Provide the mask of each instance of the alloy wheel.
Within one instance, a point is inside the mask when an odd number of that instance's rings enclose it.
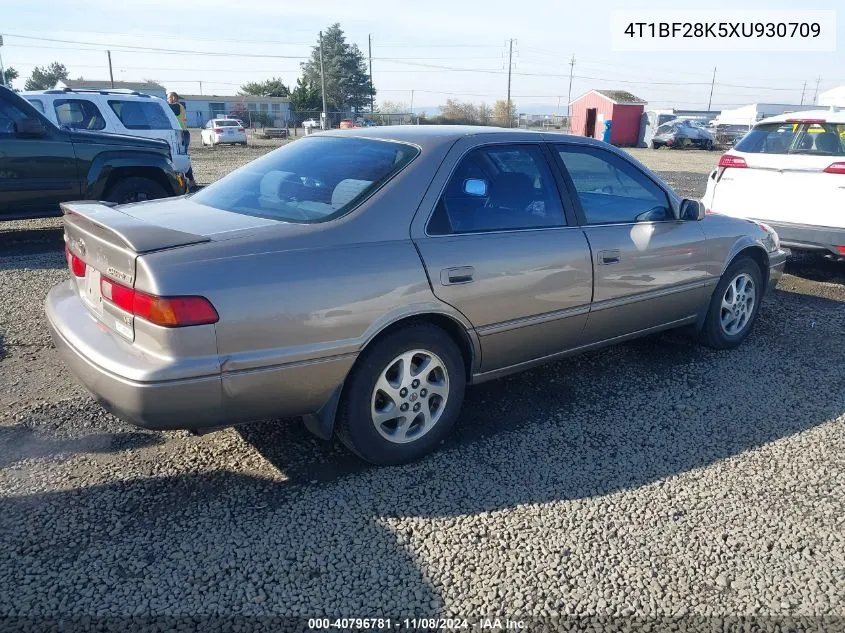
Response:
[[[735,336],[741,333],[747,326],[753,314],[756,300],[756,292],[753,279],[748,273],[739,273],[728,285],[721,301],[720,318],[720,324],[724,333],[729,336]]]

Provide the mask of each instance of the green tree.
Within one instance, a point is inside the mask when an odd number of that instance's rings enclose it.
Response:
[[[291,93],[289,89],[283,82],[281,78],[275,77],[259,82],[249,82],[241,86],[240,90],[240,94],[245,95],[252,95],[278,97],[288,97]]]
[[[363,109],[369,107],[375,91],[370,82],[364,56],[356,44],[348,44],[338,22],[328,28],[323,34],[322,44],[323,69],[325,80],[326,104],[329,111],[338,112],[350,107],[357,115]],[[303,77],[307,85],[316,87],[321,99],[320,48],[319,42],[312,50],[311,58],[302,65]]]
[[[54,62],[44,67],[34,67],[30,76],[27,80],[24,86],[24,90],[45,90],[54,88],[57,82],[67,80],[68,76],[68,70],[64,65],[58,62]]]
[[[307,81],[303,76],[297,80],[297,84],[290,95],[292,109],[297,112],[317,112],[321,111],[321,97],[318,89]]]
[[[4,72],[5,78],[5,84],[3,81],[3,77],[0,77],[0,85],[5,85],[8,87],[12,87],[12,82],[19,77],[19,73],[12,67],[7,67]]]

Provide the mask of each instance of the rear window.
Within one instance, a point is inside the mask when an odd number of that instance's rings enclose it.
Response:
[[[329,221],[345,214],[387,181],[419,154],[418,148],[402,143],[352,138],[318,137],[296,141],[244,166],[192,196],[194,201],[205,205],[246,215],[264,217],[292,223],[315,223]]]
[[[214,122],[216,127],[240,127],[240,123],[235,120],[218,120]]]
[[[776,154],[833,155],[845,155],[845,124],[827,123],[782,123],[757,124],[736,146],[736,150],[747,153]]]
[[[109,105],[125,127],[131,130],[162,130],[173,129],[173,125],[160,104],[156,102],[148,101],[108,100]]]

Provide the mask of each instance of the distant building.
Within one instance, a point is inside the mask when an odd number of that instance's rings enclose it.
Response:
[[[641,117],[647,102],[624,90],[592,90],[570,102],[570,133],[601,139],[603,135],[604,121],[612,120],[611,143],[621,146],[635,146],[640,138]]]
[[[191,95],[179,93],[180,102],[185,106],[187,113],[187,123],[189,127],[198,128],[204,127],[208,120],[226,115],[241,119],[248,123],[253,122],[260,123],[272,127],[284,127],[290,119],[291,108],[289,98],[283,97],[270,97],[247,95]]]
[[[737,125],[752,126],[762,119],[786,113],[810,110],[818,107],[811,104],[800,105],[790,104],[764,103],[755,103],[733,109],[727,110],[723,110],[715,120],[717,125]]]
[[[55,89],[59,89],[68,88],[82,90],[109,90],[114,89],[135,91],[164,99],[166,98],[166,90],[164,86],[154,82],[132,82],[122,81],[96,80],[78,79],[80,80],[70,80],[58,81],[55,86]]]
[[[845,108],[845,86],[840,86],[826,91],[819,94],[817,101],[817,105],[826,107],[833,106]]]

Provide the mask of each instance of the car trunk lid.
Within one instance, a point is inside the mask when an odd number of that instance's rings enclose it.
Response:
[[[107,203],[78,202],[61,204],[64,217],[66,252],[77,292],[88,310],[107,327],[129,340],[134,340],[134,315],[104,299],[102,279],[107,278],[127,288],[135,288],[136,259],[146,253],[210,241],[211,237],[157,225],[127,214],[117,207]]]

